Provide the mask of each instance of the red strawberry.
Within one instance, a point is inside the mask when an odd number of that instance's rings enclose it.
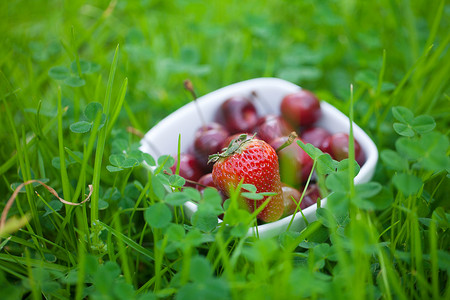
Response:
[[[232,142],[222,153],[210,156],[210,161],[215,162],[212,173],[214,183],[218,189],[228,196],[230,187],[236,188],[242,179],[245,184],[253,184],[256,188],[258,192],[274,192],[278,194],[273,196],[267,206],[259,213],[257,218],[265,222],[270,222],[278,220],[283,213],[284,207],[279,170],[278,157],[275,151],[270,145],[263,141],[244,134]],[[255,200],[245,199],[245,203],[249,211],[253,212],[255,208]],[[256,201],[256,207],[258,207],[268,198],[264,196],[264,199]]]

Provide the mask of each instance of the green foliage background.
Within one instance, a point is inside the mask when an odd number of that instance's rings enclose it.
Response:
[[[30,225],[0,240],[0,285],[9,291],[12,298],[66,298],[175,297],[182,299],[195,297],[274,298],[295,297],[328,298],[334,295],[360,299],[448,297],[449,247],[448,159],[450,58],[449,46],[450,4],[442,0],[311,1],[162,1],[0,1],[0,177],[0,210],[4,207],[15,186],[27,179],[43,179],[64,198],[78,202],[83,187],[94,181],[93,202],[82,207],[64,206],[41,187],[35,187],[41,195],[36,195],[30,186],[18,198],[9,215],[31,215]],[[349,222],[333,224],[354,233],[347,235],[353,246],[337,247],[327,218],[306,230],[307,240],[289,234],[279,239],[253,241],[237,236],[230,240],[181,218],[158,204],[168,200],[147,188],[147,173],[140,163],[153,161],[136,151],[140,136],[172,111],[192,100],[183,87],[183,81],[190,77],[198,94],[204,94],[232,83],[258,77],[280,77],[312,91],[345,113],[349,112],[350,84],[354,85],[354,119],[375,141],[382,154],[374,180],[384,186],[388,205],[384,210],[371,210],[354,203],[350,207]],[[432,137],[417,129],[410,114],[431,116],[436,124]],[[105,121],[95,118],[98,107],[91,102],[101,103],[108,121],[117,109],[117,120],[96,131]],[[166,224],[143,215],[168,215],[174,219]],[[351,247],[371,245],[377,249],[359,252]],[[367,232],[351,231],[361,224],[367,225]],[[393,116],[392,107],[405,106],[410,112],[399,109]],[[165,169],[163,161],[155,157],[158,166]],[[177,190],[176,177],[169,185]],[[114,80],[108,80],[112,70],[115,74]],[[127,157],[118,155],[126,148]],[[305,283],[297,288],[296,279]],[[102,223],[92,224],[96,216]],[[422,157],[438,158],[428,161]]]

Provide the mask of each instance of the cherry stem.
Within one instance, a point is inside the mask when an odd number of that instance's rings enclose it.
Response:
[[[139,130],[131,126],[129,126],[126,128],[127,132],[128,132],[142,139],[146,135]]]
[[[184,81],[184,85],[185,89],[189,91],[191,94],[194,100],[198,99],[197,98],[196,94],[194,90],[192,82],[188,79]]]
[[[197,96],[194,90],[194,88],[192,82],[188,79],[187,78],[184,82],[184,86],[186,90],[190,92],[194,100],[195,106],[199,115],[202,125],[203,128],[206,128],[206,123],[197,101]]]
[[[285,142],[279,147],[276,150],[277,153],[290,145],[291,145],[298,136],[296,132],[294,131],[292,131],[289,135],[287,141]]]
[[[186,179],[184,180],[188,183],[196,185],[202,187],[207,188],[208,186],[195,181],[184,178]]]
[[[254,103],[255,100],[259,102],[267,111],[268,112],[272,111],[271,110],[270,106],[264,101],[263,100],[256,91],[253,90],[251,93],[251,99]]]

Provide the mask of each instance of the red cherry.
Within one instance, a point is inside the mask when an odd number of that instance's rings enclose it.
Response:
[[[212,169],[212,165],[208,165],[208,159],[209,155],[214,154],[220,151],[225,140],[229,135],[229,134],[225,127],[217,123],[211,123],[201,127],[197,130],[195,134],[193,146],[190,151],[196,158],[199,162],[202,167],[206,172],[210,172]]]
[[[324,140],[321,147],[324,152],[328,153],[335,159],[339,161],[348,158],[349,150],[348,144],[349,142],[349,135],[345,133],[337,133],[330,136]],[[355,160],[361,165],[365,162],[365,156],[358,142],[354,139]]]
[[[300,209],[304,209],[316,203],[317,201],[317,199],[321,198],[320,193],[320,192],[317,185],[315,184],[310,184],[307,189],[304,197],[300,205]]]
[[[197,181],[204,173],[199,163],[192,154],[186,153],[182,153],[184,154],[180,154],[180,164],[179,175],[187,180],[193,181]],[[175,156],[175,163],[171,168],[172,172],[175,174],[177,163],[177,159]],[[185,186],[189,186],[194,187],[194,184],[187,182],[186,182]]]
[[[212,173],[208,173],[204,175],[198,180],[198,183],[201,184],[196,186],[197,190],[202,191],[205,189],[205,185],[207,187],[216,187],[213,181],[212,177]]]
[[[258,116],[256,108],[252,102],[248,98],[241,96],[235,96],[223,102],[216,114],[216,121],[222,124],[229,130],[231,134],[241,132],[253,132],[258,120]]]
[[[298,138],[296,138],[292,144],[283,149],[277,153],[279,158],[280,171],[281,181],[293,186],[297,186],[301,184],[307,180],[312,169],[313,161],[311,158],[297,143]],[[281,137],[274,140],[269,144],[275,149],[279,148],[283,143],[287,141],[288,137]]]
[[[257,126],[255,130],[257,132],[257,136],[261,139],[269,143],[276,138],[283,136],[287,136],[294,130],[290,124],[280,116],[272,115],[274,114],[270,114],[259,118]]]
[[[286,120],[295,126],[307,126],[312,124],[316,122],[321,116],[320,103],[318,99],[312,92],[305,90],[301,90],[297,92],[286,96],[282,100],[280,108],[283,116]]]
[[[313,145],[318,148],[320,148],[323,142],[327,137],[331,136],[331,133],[325,129],[321,127],[311,127],[302,132],[301,137],[301,138],[304,143],[309,143]]]
[[[301,192],[296,189],[290,186],[283,183],[282,184],[282,188],[283,198],[285,209],[283,215],[283,216],[287,216],[293,214],[297,208],[297,204],[301,197]],[[294,202],[292,199],[293,197],[295,200]]]

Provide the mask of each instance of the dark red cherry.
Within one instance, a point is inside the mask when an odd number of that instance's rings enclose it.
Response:
[[[317,185],[315,184],[310,184],[307,189],[304,197],[300,205],[301,209],[304,209],[316,203],[317,201],[317,199],[321,198],[320,193],[320,192]]]
[[[212,173],[208,173],[204,175],[198,180],[198,183],[202,185],[198,185],[196,186],[197,190],[201,191],[205,189],[205,185],[207,187],[216,187],[213,181],[212,177]]]
[[[309,143],[313,145],[318,148],[320,148],[323,142],[327,137],[331,136],[331,133],[327,130],[321,127],[310,127],[302,132],[301,137],[302,141],[306,144],[307,143]]]
[[[294,129],[289,123],[280,116],[269,114],[258,119],[258,122],[255,130],[259,138],[269,143],[276,138],[284,136],[288,136]]]
[[[212,165],[207,164],[209,155],[217,153],[221,151],[223,143],[229,134],[225,127],[220,124],[216,123],[211,123],[201,127],[197,130],[195,134],[193,146],[190,151],[194,155],[201,165],[205,172],[210,172],[212,169]]]
[[[180,164],[179,175],[187,180],[193,181],[197,181],[204,173],[202,168],[199,163],[193,155],[189,153],[180,154]],[[177,163],[177,158],[175,155],[175,164],[171,168],[172,172],[175,174]],[[191,183],[186,182],[185,186],[189,186],[194,187],[195,185]]]
[[[316,96],[312,92],[305,90],[301,90],[299,91],[288,95],[283,98],[280,107],[282,115],[286,120],[294,126],[306,126],[311,125],[317,121],[321,116],[320,102]]]
[[[258,116],[256,108],[250,99],[242,96],[235,96],[225,101],[219,108],[216,114],[216,121],[224,125],[229,131],[232,134],[240,132],[253,132],[258,120]]]
[[[296,138],[292,144],[277,152],[279,160],[280,171],[281,181],[287,184],[295,187],[301,184],[307,180],[310,173],[312,169],[313,161],[311,158],[297,143],[298,138]],[[275,149],[279,148],[283,143],[287,141],[288,137],[281,137],[274,140],[269,144]]]
[[[344,159],[348,158],[349,152],[349,135],[345,133],[337,133],[330,136],[324,140],[321,147],[322,151],[328,153],[336,160],[340,161]],[[361,166],[365,160],[365,156],[358,142],[354,140],[355,159]]]
[[[300,207],[302,210],[305,209],[310,206],[315,204],[317,202],[313,200],[310,196],[306,195],[305,195],[301,202]]]

